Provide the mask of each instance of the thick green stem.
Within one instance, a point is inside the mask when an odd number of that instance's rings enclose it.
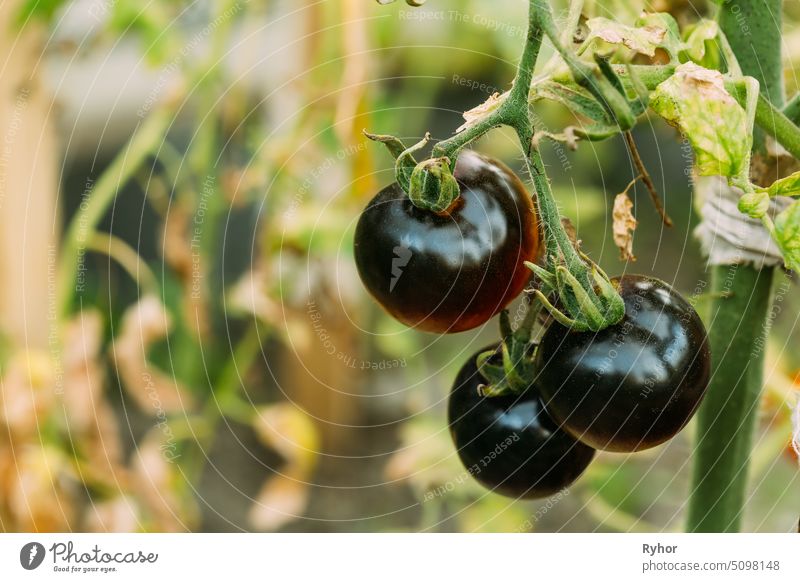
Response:
[[[762,382],[763,355],[774,268],[757,269],[745,265],[713,266],[712,275],[715,298],[711,309],[709,337],[713,360],[713,377],[707,395],[699,413],[687,531],[712,532],[739,530],[745,501],[749,461],[755,418]],[[762,94],[779,108],[783,103],[783,89],[781,63],[781,18],[782,0],[730,0],[722,5],[719,21],[745,74],[759,80]],[[763,132],[757,132],[755,148],[764,148]]]
[[[538,213],[542,220],[542,224],[549,263],[557,251],[560,251],[569,270],[579,281],[587,287],[592,287],[588,268],[576,251],[561,223],[560,214],[548,179],[540,152],[529,145],[526,151],[526,162],[536,194],[535,201]],[[530,144],[532,137],[520,132],[520,141]]]
[[[791,121],[796,124],[800,124],[800,93],[797,93],[790,101],[783,110],[783,114]]]
[[[708,318],[712,323],[709,334],[713,363],[713,377],[708,393],[698,414],[692,493],[690,500],[687,531],[706,532],[723,532],[738,531],[745,501],[748,464],[755,419],[762,382],[763,355],[766,331],[765,316],[770,304],[773,269],[757,269],[745,265],[715,266],[712,270],[712,293],[715,298]]]
[[[800,159],[800,128],[789,117],[774,106],[766,99],[762,93],[759,98],[756,110],[756,123],[764,132],[772,137],[779,143],[794,157]]]
[[[727,0],[720,9],[719,24],[725,34],[744,74],[756,78],[760,84],[760,92],[775,106],[782,107],[784,100],[784,87],[781,52],[782,0]],[[754,136],[755,151],[764,150],[764,134],[757,131]]]

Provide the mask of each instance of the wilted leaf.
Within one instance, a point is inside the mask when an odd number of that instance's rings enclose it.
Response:
[[[315,466],[319,450],[319,435],[312,419],[302,410],[295,405],[287,402],[272,405],[260,408],[257,413],[253,428],[261,441],[281,455],[289,465],[300,467],[306,472],[310,472]]]
[[[631,260],[635,262],[636,258],[633,253],[633,235],[638,224],[632,213],[633,204],[627,194],[623,192],[617,195],[614,202],[613,213],[613,238],[616,245],[620,251],[620,256],[622,260]]]
[[[287,474],[277,474],[266,481],[257,496],[248,514],[249,523],[256,529],[264,531],[273,531],[294,520],[301,516],[305,510],[309,494],[308,484]]]
[[[677,68],[673,76],[659,85],[651,97],[650,107],[672,125],[678,128],[689,139],[695,154],[695,163],[699,176],[720,175],[728,177],[738,176],[747,171],[746,164],[752,144],[752,136],[748,130],[747,116],[744,110],[732,96],[726,91],[721,73],[703,68],[693,63],[685,63]]]
[[[0,476],[2,482],[3,500],[15,530],[30,532],[60,532],[69,531],[75,527],[74,518],[74,509],[77,494],[75,474],[69,461],[59,450],[47,445],[43,447],[37,444],[28,446],[16,451],[13,457],[14,461],[4,468],[4,474]]]
[[[778,215],[775,220],[775,233],[776,241],[781,249],[786,266],[791,269],[796,271],[800,271],[800,201],[796,201],[785,210]]]
[[[153,343],[166,337],[171,325],[169,314],[156,296],[145,296],[125,313],[119,334],[113,342],[113,355],[126,392],[136,401],[142,411],[157,416],[170,412],[182,411],[193,407],[193,399],[178,380],[165,374],[147,361],[148,349]]]
[[[773,182],[766,190],[769,196],[789,196],[791,197],[800,196],[800,172],[796,172],[791,175]]]
[[[184,204],[177,203],[171,206],[164,222],[162,251],[165,261],[177,275],[184,284],[189,284],[191,280],[193,263],[193,257],[189,233],[189,227],[191,216]]]
[[[658,46],[666,50],[672,59],[676,59],[682,46],[679,27],[674,17],[667,12],[643,12],[636,22],[636,27],[648,27],[665,30],[665,34]]]
[[[585,23],[590,31],[586,41],[587,45],[591,40],[598,39],[611,44],[621,44],[637,53],[644,54],[651,57],[655,55],[655,51],[663,42],[667,33],[667,29],[657,26],[647,25],[640,28],[636,28],[613,21],[603,17],[591,18]]]
[[[102,338],[103,323],[100,313],[95,310],[85,310],[73,318],[66,326],[65,333],[63,365],[64,369],[63,399],[71,430],[84,434],[90,426],[96,423],[96,410],[101,398],[104,382],[100,353]]]
[[[132,485],[153,523],[155,531],[173,532],[191,529],[192,523],[196,517],[196,509],[184,478],[179,471],[175,462],[180,456],[175,442],[166,437],[162,428],[156,428],[151,430],[133,453],[132,470]]]
[[[3,375],[0,379],[0,425],[5,425],[12,438],[23,438],[37,432],[51,410],[55,399],[55,376],[50,357],[44,352],[32,350],[19,352],[13,355],[4,366]]]
[[[227,295],[226,304],[234,315],[245,314],[253,315],[271,327],[280,327],[282,309],[280,305],[269,296],[263,283],[268,277],[263,265],[258,265],[254,269],[243,274],[241,278],[233,285]]]

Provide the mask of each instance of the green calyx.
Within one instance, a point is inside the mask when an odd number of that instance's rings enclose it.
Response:
[[[420,142],[407,148],[400,139],[390,135],[375,135],[364,131],[365,136],[374,141],[384,144],[395,160],[395,173],[398,184],[408,195],[412,203],[419,208],[438,213],[445,212],[459,197],[460,189],[457,181],[453,174],[449,156],[427,159],[418,163],[413,155],[429,143],[431,137],[428,132]]]
[[[503,338],[499,350],[502,357],[500,363],[493,363],[497,360],[498,350],[489,350],[478,355],[476,363],[479,371],[487,382],[479,387],[482,397],[496,397],[523,393],[530,386],[535,375],[535,368],[533,362],[534,351],[530,342],[532,329],[541,309],[539,304],[529,307],[525,318],[516,330],[512,330],[511,324],[507,310],[503,310],[500,315],[500,325]]]
[[[460,195],[459,185],[451,170],[449,157],[426,159],[416,166],[412,173],[408,191],[409,197],[415,206],[437,213],[445,212]]]
[[[534,272],[541,281],[541,288],[535,291],[536,296],[545,308],[559,323],[576,331],[591,331],[596,332],[619,322],[626,315],[624,302],[608,276],[602,269],[581,253],[581,258],[588,263],[591,276],[591,285],[582,284],[574,274],[563,265],[558,265],[551,271],[527,261],[526,266]],[[555,306],[549,297],[557,296],[559,307]]]

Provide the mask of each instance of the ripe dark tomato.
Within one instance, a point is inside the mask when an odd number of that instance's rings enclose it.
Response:
[[[522,263],[535,260],[539,247],[539,233],[532,201],[518,177],[506,166],[470,151],[464,151],[459,157],[454,173],[461,189],[461,195],[449,212],[441,215],[415,207],[397,183],[385,188],[367,205],[360,218],[355,233],[355,259],[359,274],[366,288],[387,311],[403,323],[421,330],[440,333],[464,331],[483,324],[521,293],[529,279],[530,272]]]
[[[462,367],[455,381],[448,403],[448,420],[451,435],[461,461],[473,477],[490,490],[513,498],[535,498],[548,496],[568,486],[578,478],[592,460],[595,450],[567,435],[546,413],[536,390],[532,387],[520,395],[485,397],[479,395],[478,388],[484,381],[476,365],[477,352]]]
[[[537,378],[536,383],[548,412],[574,437],[597,449],[624,452],[644,450],[669,440],[685,426],[700,404],[710,380],[711,358],[704,326],[698,315],[688,302],[665,282],[643,276],[628,275],[612,280],[624,300],[626,313],[622,321],[597,333],[573,331],[554,322],[543,335],[536,357]]]

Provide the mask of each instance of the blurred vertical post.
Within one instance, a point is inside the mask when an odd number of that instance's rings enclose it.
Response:
[[[324,449],[328,454],[345,453],[350,450],[361,435],[354,427],[358,426],[360,417],[363,413],[364,399],[360,397],[359,374],[356,368],[360,332],[349,318],[341,299],[324,288],[313,290],[307,307],[306,320],[310,331],[313,326],[310,316],[317,317],[330,337],[326,345],[313,336],[311,342],[295,342],[290,358],[296,359],[287,368],[289,376],[288,383],[292,388],[291,398],[295,399],[317,419]],[[356,152],[345,157],[351,182],[346,195],[350,200],[361,198],[356,191],[364,189],[363,175],[370,175],[364,165],[369,161],[367,149],[361,150],[355,147],[362,138],[361,130],[365,125],[359,121],[365,97],[365,88],[368,78],[367,61],[368,41],[366,28],[366,3],[361,0],[344,0],[336,6],[341,16],[340,38],[343,69],[340,90],[333,94],[336,100],[333,129],[343,152]],[[307,9],[306,70],[312,70],[319,61],[317,52],[326,48],[316,37],[320,34],[320,11],[335,8],[318,5]]]
[[[54,284],[57,232],[56,209],[58,187],[56,139],[52,122],[53,103],[51,96],[41,82],[44,30],[40,23],[30,20],[21,25],[16,16],[22,0],[12,0],[0,3],[0,140],[0,270],[4,282],[0,287],[0,332],[15,345],[28,348],[45,348],[48,341],[48,315]]]

